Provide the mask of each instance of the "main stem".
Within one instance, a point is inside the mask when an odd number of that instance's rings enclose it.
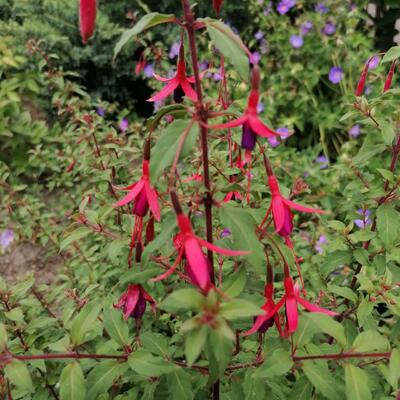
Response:
[[[184,14],[189,41],[189,45],[195,81],[195,86],[198,99],[196,106],[198,119],[200,123],[200,133],[202,153],[203,173],[203,180],[206,190],[204,201],[206,217],[206,236],[209,243],[213,242],[212,207],[213,203],[210,180],[208,152],[208,112],[203,102],[202,90],[201,85],[198,61],[198,56],[195,37],[194,22],[194,16],[190,6],[189,0],[182,0],[182,6]],[[214,271],[213,254],[208,248],[207,255],[211,268],[211,282],[215,285],[215,275]],[[212,396],[213,400],[219,400],[220,396],[220,382],[218,379],[214,384],[212,390]]]
[[[182,0],[182,4],[186,25],[186,29],[188,33],[189,45],[195,81],[195,87],[198,99],[196,106],[197,110],[197,116],[200,123],[200,133],[202,154],[203,174],[203,181],[207,192],[206,193],[204,200],[206,219],[206,236],[209,243],[213,242],[212,208],[213,201],[211,191],[210,175],[209,170],[208,147],[208,113],[203,102],[202,90],[199,69],[197,48],[195,38],[195,31],[193,26],[194,22],[194,16],[188,0]],[[211,250],[207,250],[207,256],[211,266],[211,280],[215,285],[215,278],[213,258],[213,254]]]

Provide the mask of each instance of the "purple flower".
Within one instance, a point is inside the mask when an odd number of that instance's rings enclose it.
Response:
[[[254,36],[256,40],[260,41],[260,40],[264,38],[264,33],[260,30],[258,30],[255,34]]]
[[[315,11],[321,14],[324,14],[328,12],[329,10],[329,8],[322,2],[318,3],[315,7]]]
[[[349,136],[355,138],[359,136],[361,132],[360,129],[360,125],[358,124],[356,124],[352,126],[348,131]]]
[[[270,0],[267,6],[267,7],[264,8],[263,12],[264,16],[268,16],[271,13],[273,5],[271,1]]]
[[[300,30],[302,34],[302,35],[306,35],[310,32],[313,27],[313,23],[310,21],[306,21],[300,26]]]
[[[295,0],[281,0],[278,5],[277,8],[278,13],[282,15],[283,15],[290,11],[291,8],[295,6],[296,2]]]
[[[343,78],[343,71],[341,67],[332,67],[329,73],[329,80],[334,84],[338,84]]]
[[[376,55],[372,57],[369,62],[369,69],[376,69],[379,64],[380,60],[378,56],[376,56]]]
[[[231,231],[227,228],[224,228],[224,229],[221,234],[222,239],[223,238],[227,237],[231,235]]]
[[[336,28],[335,24],[329,21],[325,24],[325,25],[323,29],[323,33],[327,36],[331,36],[332,35],[336,32]]]
[[[262,113],[265,109],[265,107],[263,103],[261,102],[259,102],[257,106],[257,111],[259,114]]]
[[[276,132],[280,134],[281,139],[286,139],[290,134],[289,129],[286,127],[280,127],[276,129]]]
[[[212,77],[214,81],[216,81],[217,82],[222,80],[222,78],[221,69],[218,70],[218,71],[214,73]]]
[[[368,225],[371,225],[372,223],[371,219],[368,217],[371,215],[371,211],[367,209],[363,210],[364,209],[359,209],[358,208],[357,213],[363,217],[362,219],[355,219],[354,222],[358,228],[363,229]]]
[[[366,96],[370,94],[372,92],[372,88],[371,85],[365,85],[364,89],[364,93]]]
[[[271,137],[267,139],[271,147],[275,148],[275,147],[279,146],[280,142],[275,136],[273,137]]]
[[[327,239],[324,235],[320,235],[320,236],[316,244],[315,245],[315,250],[320,254],[324,252],[322,245],[327,243]]]
[[[123,118],[120,122],[119,124],[119,128],[122,133],[123,131],[123,133],[127,131],[129,127],[129,123],[127,118]]]
[[[296,49],[301,47],[303,44],[303,40],[302,36],[298,35],[291,35],[290,40],[290,44],[291,42],[292,47],[296,48]]]
[[[14,239],[14,233],[12,230],[8,229],[7,229],[0,233],[0,246],[4,249],[6,249],[11,244]]]
[[[329,163],[328,159],[325,156],[321,155],[323,156],[319,156],[316,158],[316,162],[320,165],[320,169],[324,169],[328,168],[329,164]]]
[[[200,71],[204,71],[204,70],[208,69],[209,65],[207,61],[201,61],[199,64],[199,69]]]
[[[253,64],[257,64],[259,63],[261,59],[261,55],[258,51],[252,53],[252,62]]]
[[[169,55],[168,55],[170,59],[174,59],[175,58],[179,55],[180,45],[180,41],[177,41],[172,44],[169,51]]]
[[[99,116],[104,117],[105,115],[105,109],[102,107],[97,107],[96,110],[96,112]]]
[[[147,64],[144,69],[143,71],[145,76],[149,78],[152,78],[154,74],[154,72],[153,65],[151,64]]]

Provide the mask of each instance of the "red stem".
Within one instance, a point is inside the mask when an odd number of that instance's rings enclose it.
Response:
[[[352,353],[348,353],[326,354],[320,355],[298,356],[294,356],[292,357],[294,361],[315,360],[327,359],[330,360],[336,360],[354,358],[390,358],[392,352],[372,353],[358,353],[354,352]]]

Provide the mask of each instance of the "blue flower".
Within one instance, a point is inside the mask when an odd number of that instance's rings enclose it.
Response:
[[[310,21],[306,21],[300,26],[300,30],[302,34],[302,35],[306,35],[310,32],[313,27],[313,23]]]
[[[143,71],[145,76],[149,78],[152,78],[154,74],[154,69],[152,64],[147,64],[144,69]]]
[[[355,138],[359,136],[361,132],[359,123],[354,125],[348,130],[349,137],[350,136]]]
[[[302,36],[298,35],[291,35],[290,40],[290,44],[291,42],[292,47],[296,48],[296,49],[301,47],[303,44],[303,40]]]
[[[171,46],[169,51],[169,55],[168,55],[170,59],[174,59],[175,58],[179,55],[180,45],[180,41],[175,41]]]
[[[329,80],[334,84],[338,84],[343,78],[343,71],[341,67],[332,67],[329,73]]]
[[[296,1],[294,0],[281,0],[278,5],[277,8],[278,13],[282,15],[283,15],[290,11],[290,9],[294,7],[296,3]]]
[[[99,116],[104,117],[105,115],[105,109],[102,107],[97,107],[96,110],[96,112]]]
[[[363,217],[362,219],[355,219],[354,222],[358,228],[363,229],[368,225],[371,225],[372,223],[371,219],[369,218],[371,214],[371,211],[367,209],[359,209],[358,208],[357,213]]]
[[[321,14],[324,14],[328,12],[329,10],[329,8],[322,2],[318,3],[315,7],[315,11]]]
[[[323,29],[323,33],[327,36],[331,36],[336,32],[336,28],[335,24],[329,21],[325,24],[325,25]]]
[[[0,233],[0,246],[4,249],[6,249],[11,244],[14,239],[14,233],[12,230],[8,229],[7,229]]]
[[[258,30],[255,34],[254,36],[256,40],[260,41],[260,40],[264,38],[264,33],[260,30]]]
[[[329,164],[329,163],[328,159],[324,156],[322,155],[317,157],[316,162],[320,165],[320,169],[324,169],[328,168]]]
[[[120,122],[119,124],[119,128],[123,133],[127,131],[129,127],[129,122],[127,118],[123,118]]]

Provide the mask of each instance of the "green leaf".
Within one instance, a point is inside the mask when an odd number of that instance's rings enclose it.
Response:
[[[211,330],[209,337],[208,344],[208,348],[212,350],[216,365],[216,371],[217,376],[222,377],[226,368],[228,365],[232,357],[232,352],[233,340],[229,339],[219,330]]]
[[[350,250],[340,250],[327,254],[323,263],[321,266],[321,271],[323,275],[327,275],[332,272],[336,269],[344,265],[348,265],[351,262],[352,254]]]
[[[114,360],[102,362],[95,366],[89,374],[87,378],[87,387],[89,388],[88,395],[88,400],[97,400],[98,396],[102,393],[106,392],[112,385],[114,380],[119,376],[123,374],[128,369],[127,363],[123,363]]]
[[[80,366],[77,362],[74,362],[65,366],[61,374],[60,381],[60,396],[61,400],[84,400],[86,397],[86,390],[84,376],[82,370]]]
[[[134,269],[130,269],[121,276],[119,280],[119,285],[123,285],[127,283],[134,284],[132,283],[138,284],[142,284],[148,281],[149,279],[161,274],[162,270],[158,267],[154,267],[150,268],[146,268],[146,269],[142,271]]]
[[[198,328],[193,329],[188,333],[186,334],[185,341],[185,352],[187,363],[190,368],[197,359],[203,349],[205,343],[209,333],[209,329],[207,325],[203,325]]]
[[[129,248],[128,244],[126,239],[118,239],[120,240],[116,240],[112,241],[108,247],[108,256],[111,262],[115,264],[117,263],[120,256],[123,252],[124,248]]]
[[[393,349],[391,355],[389,363],[389,378],[391,386],[395,389],[398,389],[398,383],[400,376],[400,350],[398,349]]]
[[[19,389],[30,392],[34,392],[34,389],[29,371],[25,363],[14,358],[10,364],[6,365],[5,370],[6,377]]]
[[[168,373],[167,378],[168,390],[172,399],[183,400],[192,400],[194,396],[194,392],[192,388],[191,378],[190,374],[186,372],[182,369]]]
[[[180,368],[180,367],[175,364],[165,361],[163,358],[154,356],[149,352],[143,350],[139,350],[131,354],[128,359],[128,363],[131,368],[138,373],[147,377],[156,377],[173,372]]]
[[[255,316],[264,314],[264,311],[258,306],[246,300],[240,299],[235,299],[223,303],[220,308],[220,315],[224,318],[228,320],[233,320],[247,318]]]
[[[393,122],[389,121],[380,121],[380,129],[382,133],[383,140],[386,145],[391,145],[396,135],[396,134]]]
[[[219,210],[220,214],[221,224],[229,229],[232,233],[234,241],[234,248],[240,250],[252,251],[250,254],[244,257],[256,270],[260,270],[260,266],[264,265],[264,255],[263,248],[257,237],[255,232],[256,224],[251,214],[239,207],[228,204],[224,204]]]
[[[282,349],[279,349],[274,351],[271,355],[267,355],[267,356],[263,364],[254,372],[253,376],[256,378],[269,378],[275,376],[281,376],[286,374],[290,370],[293,365],[293,360],[290,354],[286,351]]]
[[[335,285],[328,285],[328,290],[333,293],[349,300],[353,302],[357,302],[358,298],[357,294],[347,287],[343,287]]]
[[[125,31],[117,43],[114,49],[114,59],[115,59],[123,47],[132,39],[143,31],[160,24],[171,22],[175,19],[175,15],[171,14],[150,13],[142,17],[133,28]]]
[[[344,328],[340,323],[336,321],[331,317],[327,315],[320,313],[308,313],[304,315],[309,319],[312,320],[319,329],[323,332],[331,336],[336,339],[338,343],[345,347],[347,341]]]
[[[383,144],[373,144],[375,145],[364,143],[359,152],[353,159],[353,163],[358,166],[361,166],[365,164],[373,157],[381,153],[386,150],[387,146]]]
[[[370,391],[368,383],[368,378],[366,374],[362,369],[351,364],[346,364],[344,368],[345,370],[346,394],[346,398],[349,400],[368,400],[372,399],[371,391]]]
[[[129,344],[129,331],[128,324],[124,321],[122,317],[122,313],[113,308],[104,311],[103,316],[104,327],[113,340],[119,344],[123,347]]]
[[[312,396],[313,385],[303,376],[299,378],[299,379],[294,385],[291,391],[289,400],[309,400],[313,397]]]
[[[226,279],[225,278],[223,283],[222,290],[227,296],[231,297],[235,297],[239,295],[243,290],[246,284],[247,276],[246,269],[242,267],[232,274]]]
[[[393,47],[392,47],[387,51],[382,60],[382,63],[391,62],[399,58],[400,56],[400,46],[395,46]]]
[[[76,346],[82,344],[86,333],[93,328],[93,325],[97,318],[101,308],[101,306],[97,304],[92,303],[88,303],[72,321],[71,328],[71,339],[72,343]]]
[[[370,331],[365,331],[359,334],[354,341],[352,345],[353,350],[360,352],[363,352],[375,350],[384,350],[389,347],[389,343],[386,337],[380,335],[377,331],[368,330]]]
[[[69,236],[60,243],[60,251],[62,251],[67,247],[74,242],[79,240],[83,238],[93,231],[91,229],[87,227],[80,227],[72,232]]]
[[[190,128],[185,140],[185,143],[180,154],[180,159],[182,159],[192,152],[196,145],[197,136],[198,129],[197,125],[188,120],[176,120],[166,127],[162,134],[157,140],[152,153],[161,156],[152,157],[150,162],[151,182],[156,182],[159,177],[166,168],[172,166],[181,139],[186,130]]]
[[[5,325],[2,323],[0,323],[0,354],[2,353],[7,346],[8,337]]]
[[[310,382],[316,389],[322,395],[330,400],[343,400],[343,395],[340,386],[337,381],[333,378],[327,368],[322,368],[320,364],[317,364],[311,361],[304,361],[302,367],[303,371]]]
[[[175,291],[171,294],[163,301],[159,304],[159,308],[163,309],[169,312],[174,312],[182,310],[200,310],[204,303],[205,299],[203,295],[197,291],[193,289],[182,289]]]
[[[399,229],[399,214],[394,208],[393,204],[383,204],[378,208],[376,213],[377,221],[377,230],[380,238],[383,242],[386,247],[391,247],[394,242],[397,238],[397,234]]]
[[[245,49],[246,48],[239,36],[234,33],[231,28],[220,21],[207,18],[200,20],[206,24],[207,30],[214,45],[224,56],[228,58],[243,80],[247,81],[249,74],[249,61]]]

